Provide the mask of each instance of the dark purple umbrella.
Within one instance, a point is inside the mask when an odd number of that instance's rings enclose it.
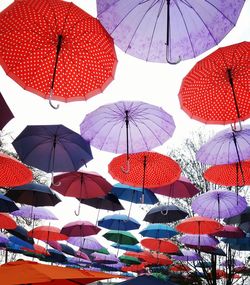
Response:
[[[64,234],[68,236],[69,237],[78,236],[85,236],[94,235],[98,233],[101,229],[90,222],[88,221],[76,221],[68,223],[67,224],[63,226],[61,230],[61,234]]]
[[[96,250],[95,251],[102,249],[103,247],[94,237],[86,236],[87,237],[77,236],[72,236],[68,238],[67,242],[72,244],[73,245],[78,246],[80,248],[92,250]]]
[[[179,261],[194,261],[201,260],[201,256],[197,253],[194,251],[183,249],[179,250],[181,251],[182,255],[171,255],[171,258]]]
[[[180,178],[173,183],[168,185],[166,185],[156,188],[151,188],[150,190],[155,193],[158,194],[167,196],[173,198],[190,198],[199,193],[199,190],[193,185],[189,179],[183,176],[180,177]]]
[[[60,243],[57,241],[49,241],[48,244],[55,249],[69,255],[74,256],[76,255],[76,251],[70,246],[66,244]]]
[[[220,219],[234,216],[244,211],[247,207],[247,203],[245,197],[240,196],[235,193],[228,190],[211,190],[200,195],[194,199],[191,206],[193,211],[199,215],[211,218],[216,218]]]
[[[245,237],[245,234],[241,228],[239,227],[228,225],[223,225],[223,227],[220,231],[213,233],[214,236],[230,238],[238,238]]]
[[[185,234],[179,238],[179,242],[180,242],[188,246],[190,245],[199,246],[204,247],[202,246],[212,247],[216,247],[216,246],[219,242],[219,240],[212,236],[205,234],[200,234],[202,235],[196,234]]]
[[[29,205],[25,205],[21,207],[19,208],[21,209],[12,212],[11,214],[14,216],[17,216],[25,218],[30,218],[36,220],[36,219],[51,220],[58,220],[58,218],[49,210],[44,207],[34,207]]]
[[[77,133],[62,125],[29,125],[18,135],[12,143],[22,162],[26,164],[37,168],[48,173],[59,172],[75,171],[77,170],[88,162],[93,159],[89,143],[85,140]]]
[[[200,148],[196,154],[197,160],[205,164],[212,165],[216,165],[237,163],[241,161],[248,160],[250,159],[250,126],[243,126],[242,129],[236,130],[229,128],[225,130],[219,132]]]
[[[172,136],[175,129],[175,124],[172,116],[161,108],[150,104],[138,101],[120,101],[115,103],[104,105],[86,115],[86,116],[80,126],[80,131],[83,138],[90,142],[90,144],[98,149],[114,153],[127,153],[127,160],[130,153],[135,153],[150,150],[164,143]]]
[[[14,118],[14,116],[12,112],[6,102],[4,98],[1,93],[0,91],[0,108],[1,112],[0,121],[0,130],[2,130],[7,123],[13,118]]]
[[[163,1],[146,0],[148,1],[134,0],[121,1],[113,0],[97,0],[97,16],[106,29],[113,38],[116,45],[128,54],[147,61],[175,63],[179,61],[196,57],[219,43],[235,25],[245,1],[227,0],[208,1],[202,0],[198,1],[194,0],[185,1],[181,0],[169,1],[171,0]]]

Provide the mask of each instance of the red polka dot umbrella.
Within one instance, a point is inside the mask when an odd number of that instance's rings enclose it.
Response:
[[[113,80],[117,61],[113,40],[103,27],[99,21],[72,3],[64,1],[44,0],[28,0],[26,1],[15,1],[1,13],[0,20],[1,31],[0,48],[0,62],[6,73],[24,88],[46,99],[53,99],[66,102],[81,100],[86,100],[99,93]],[[55,108],[50,101],[51,105]]]
[[[167,240],[150,238],[146,238],[141,240],[141,245],[151,250],[158,251],[158,252],[171,253],[177,252],[179,249],[177,245],[171,241]]]
[[[181,169],[179,165],[174,160],[167,156],[154,152],[142,152],[138,153],[130,154],[129,162],[130,160],[130,168],[128,172],[124,172],[123,168],[126,164],[127,160],[126,154],[123,154],[113,159],[110,163],[108,167],[109,172],[113,178],[124,184],[136,187],[145,187],[149,188],[152,187],[156,187],[169,184],[174,182],[179,178],[181,173]]]
[[[179,97],[181,108],[192,118],[205,123],[216,124],[227,124],[245,120],[250,117],[250,103],[249,99],[250,77],[250,42],[243,42],[220,48],[203,59],[198,62],[184,78],[179,93]]]
[[[7,155],[3,153],[0,153],[0,170],[1,168],[0,175],[0,186],[3,187],[12,187],[16,186],[23,185],[32,181],[33,178],[31,170],[30,170],[23,164],[14,158]]]

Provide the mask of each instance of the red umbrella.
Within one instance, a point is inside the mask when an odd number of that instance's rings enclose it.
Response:
[[[17,225],[14,219],[7,213],[0,213],[0,228],[3,229],[14,229],[18,226]]]
[[[158,252],[173,253],[178,251],[179,249],[177,245],[171,241],[167,240],[150,238],[144,238],[146,239],[142,239],[141,242],[142,246],[143,246],[151,250],[158,251]]]
[[[215,165],[210,167],[205,171],[203,175],[206,180],[212,182],[212,183],[221,185],[226,186],[239,186],[250,185],[250,161],[241,161],[239,165],[239,163],[228,164],[222,165]]]
[[[176,264],[171,266],[170,265],[169,270],[175,272],[179,272],[183,271],[186,272],[191,271],[191,268],[188,266],[184,264]]]
[[[64,1],[60,1],[46,0],[42,1],[36,0],[28,0],[26,1],[15,1],[1,13],[0,22],[1,29],[0,50],[0,62],[6,73],[25,89],[30,91],[46,99],[51,98],[61,101],[67,102],[79,100],[86,100],[103,91],[108,84],[113,80],[117,61],[113,40],[103,27],[99,21],[72,3]]]
[[[227,124],[245,120],[250,117],[249,91],[250,77],[250,42],[244,42],[220,48],[203,59],[198,62],[184,78],[180,89],[179,96],[181,107],[190,117],[205,123],[216,124]]]
[[[34,238],[48,242],[51,241],[63,240],[67,240],[68,238],[68,236],[64,234],[61,233],[59,228],[52,226],[40,226],[36,227],[28,232],[28,236]]]
[[[23,164],[14,158],[7,155],[3,153],[0,153],[0,166],[1,170],[0,175],[0,186],[3,187],[12,187],[16,186],[23,185],[32,181],[33,178],[31,170],[30,170]]]
[[[227,225],[223,225],[223,228],[217,232],[216,232],[212,234],[219,237],[234,238],[238,238],[245,237],[246,234],[245,234],[241,228],[235,226]]]
[[[139,264],[135,264],[128,266],[123,266],[121,269],[121,271],[126,272],[130,271],[133,272],[139,272],[143,270],[144,270],[147,265],[147,263],[143,263]]]
[[[212,219],[206,217],[196,216],[194,217],[188,218],[181,222],[176,226],[176,230],[184,233],[191,234],[211,234],[217,232],[223,228],[223,226],[218,222]]]
[[[154,152],[141,152],[137,153],[130,154],[129,158],[129,162],[130,168],[128,172],[124,172],[123,168],[127,162],[127,157],[125,153],[115,158],[109,163],[108,168],[109,172],[113,178],[124,184],[136,187],[148,187],[146,188],[157,187],[172,183],[178,179],[181,173],[181,169],[179,165],[174,160],[167,156]]]
[[[34,249],[25,248],[21,248],[24,250],[32,253],[44,255],[50,255],[46,248],[43,247],[43,246],[36,244],[33,245]]]
[[[81,237],[93,235],[97,234],[101,229],[90,222],[88,221],[73,221],[75,222],[71,222],[63,226],[62,230],[61,228],[61,233],[66,235],[69,237],[77,236]]]

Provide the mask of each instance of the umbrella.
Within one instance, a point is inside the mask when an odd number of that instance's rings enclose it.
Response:
[[[54,206],[60,202],[62,202],[61,201],[55,192],[54,192],[47,186],[43,184],[35,183],[30,183],[20,186],[19,186],[9,189],[5,195],[18,203],[30,205],[37,207],[38,206]]]
[[[134,219],[126,215],[116,214],[112,214],[114,215],[110,215],[106,216],[100,220],[98,222],[98,226],[103,227],[107,229],[116,230],[121,230],[123,231],[137,229],[140,227],[140,224]]]
[[[216,184],[224,186],[241,186],[250,185],[250,161],[242,161],[239,163],[228,164],[222,165],[215,165],[208,168],[203,174],[204,178],[208,181],[213,183]]]
[[[200,235],[198,234],[185,234],[179,238],[179,241],[187,246],[192,246],[192,245],[196,246],[207,247],[215,247],[218,245],[219,241],[219,240],[212,236],[205,234]]]
[[[7,230],[11,229],[15,229],[17,226],[17,224],[13,218],[7,213],[1,213],[0,211],[0,229],[5,229]]]
[[[138,258],[130,256],[125,255],[121,255],[119,258],[119,260],[123,263],[127,265],[137,265],[141,264],[141,262]]]
[[[139,232],[143,237],[162,238],[170,238],[178,234],[178,232],[173,228],[167,225],[158,223],[153,223],[155,224],[150,224],[145,228],[141,231]]]
[[[16,228],[12,229],[7,229],[7,233],[8,232],[13,235],[21,239],[30,243],[34,244],[34,242],[33,238],[29,237],[28,235],[28,231],[23,227],[19,225],[17,225]]]
[[[238,130],[231,128],[226,129],[219,132],[209,140],[206,144],[202,145],[196,154],[197,160],[205,164],[213,165],[230,164],[235,163],[239,163],[242,161],[250,159],[250,126],[242,126],[242,129]]]
[[[131,278],[125,281],[121,282],[120,281],[120,285],[136,285],[140,284],[149,285],[174,285],[176,284],[168,280],[164,281],[161,280],[155,277],[148,275],[141,275],[134,278]]]
[[[14,118],[14,116],[12,112],[6,102],[4,98],[1,93],[0,91],[0,107],[1,113],[0,126],[0,130],[2,130],[9,121]]]
[[[244,237],[240,238],[224,238],[221,240],[225,243],[229,243],[231,248],[232,249],[240,251],[250,251],[250,237]]]
[[[26,183],[28,183],[32,181],[33,177],[31,170],[27,168],[24,164],[21,163],[16,159],[3,153],[0,153],[0,166],[1,170],[0,181],[0,186],[3,187],[12,187],[25,184]]]
[[[4,195],[0,193],[0,210],[1,212],[5,212],[9,213],[15,211],[19,209],[12,199],[11,199]]]
[[[116,45],[125,52],[131,55],[146,61],[176,63],[180,61],[196,57],[219,43],[235,25],[245,1],[237,1],[237,4],[232,0],[225,2],[220,0],[215,2],[205,1],[166,1],[156,1],[151,0],[147,1],[134,0],[126,1],[126,6],[123,1],[107,0],[97,0],[97,15],[103,25],[114,39]],[[220,29],[215,28],[220,27]]]
[[[30,249],[34,249],[34,244],[27,242],[29,241],[24,241],[24,240],[19,238],[15,236],[10,236],[9,239],[10,242],[19,246],[22,248]]]
[[[75,256],[76,255],[76,251],[70,246],[66,244],[60,243],[55,240],[53,241],[49,241],[48,244],[55,249],[62,252],[72,256]]]
[[[173,198],[190,198],[194,196],[199,193],[199,190],[193,185],[189,179],[183,176],[180,176],[180,178],[174,182],[168,185],[164,185],[156,188],[151,188],[150,190],[154,193],[167,196]]]
[[[39,219],[48,220],[58,220],[54,213],[53,213],[48,209],[47,209],[44,207],[35,207],[27,205],[23,205],[25,206],[21,206],[19,210],[14,211],[11,213],[13,216],[17,216],[25,218]]]
[[[67,240],[68,238],[68,236],[60,232],[60,229],[56,227],[52,226],[37,226],[28,232],[28,236],[34,238],[47,242],[52,241],[63,240]]]
[[[249,83],[250,67],[249,62],[250,42],[243,42],[220,48],[199,61],[195,65],[183,79],[179,94],[180,103],[181,107],[190,117],[205,123],[216,124],[227,124],[245,120],[250,117],[250,108],[248,99],[249,91]]]
[[[139,153],[135,153],[130,155],[129,159],[130,165],[130,170],[128,173],[123,171],[120,167],[125,165],[127,159],[125,154],[119,156],[115,158],[110,162],[108,166],[108,170],[112,177],[122,183],[132,186],[146,188],[156,187],[164,185],[170,184],[178,179],[180,175],[181,171],[180,166],[174,160],[169,157],[156,152],[141,152]]]
[[[55,99],[59,101],[69,102],[79,100],[86,100],[103,91],[108,84],[113,80],[117,61],[116,55],[112,38],[108,34],[99,21],[72,3],[64,1],[55,1],[47,0],[42,3],[32,0],[27,1],[18,1],[13,3],[1,14],[0,21],[1,30],[0,53],[0,61],[6,73],[25,89],[30,91],[44,98],[49,99],[52,106],[51,99]],[[15,45],[18,40],[19,48]],[[22,32],[19,27],[23,27]]]
[[[160,205],[162,206],[158,206],[151,209],[149,211],[145,216],[143,220],[152,223],[168,223],[176,221],[183,219],[188,216],[188,214],[185,210],[178,207],[174,205]]]
[[[48,249],[48,251],[49,255],[44,256],[38,259],[42,260],[41,261],[53,263],[65,263],[67,262],[67,258],[61,251],[54,249]]]
[[[245,236],[245,234],[241,228],[229,225],[223,225],[223,228],[219,231],[212,234],[219,237],[234,238],[240,238]]]
[[[97,173],[93,172],[87,172],[79,171],[77,172],[73,172],[65,173],[58,175],[54,177],[54,181],[51,186],[55,190],[61,194],[65,196],[73,197],[81,199],[95,198],[104,196],[106,194],[111,191],[112,186],[107,180]],[[80,200],[79,205],[78,213],[75,214],[80,215]]]
[[[158,239],[150,238],[146,238],[141,240],[141,245],[151,250],[158,251],[158,252],[171,253],[177,252],[179,249],[177,245],[171,241],[170,240]]]
[[[242,223],[239,225],[239,229],[245,232],[246,233],[250,233],[250,221],[244,223]]]
[[[0,244],[5,244],[9,242],[9,238],[5,235],[6,234],[0,233]]]
[[[250,220],[250,206],[247,206],[245,210],[237,215],[229,217],[230,218],[225,218],[224,220],[226,224],[241,224],[247,222],[249,222]]]
[[[115,242],[120,244],[133,245],[137,244],[139,242],[130,232],[126,231],[123,231],[111,230],[102,235],[107,239],[107,240]]]
[[[150,150],[162,144],[172,136],[175,129],[175,124],[171,115],[170,115],[161,108],[157,106],[139,101],[122,101],[111,104],[108,104],[100,107],[96,110],[86,115],[86,116],[80,126],[81,135],[95,147],[102,150],[114,153],[127,153],[126,159],[129,160],[129,153],[135,153]]]
[[[192,202],[191,206],[193,211],[200,216],[204,216],[212,218],[219,218],[217,219],[225,218],[237,215],[245,210],[247,206],[247,202],[245,197],[240,196],[233,192],[226,190],[211,190],[204,193],[195,198]]]
[[[22,162],[39,169],[48,173],[59,172],[75,171],[77,170],[92,159],[93,159],[89,143],[82,138],[79,134],[64,126],[65,125],[27,125],[24,129],[14,140],[12,144],[17,152]]]
[[[119,262],[119,260],[117,256],[113,254],[108,254],[108,255],[95,252],[90,255],[94,258],[93,261],[98,263],[111,264],[115,264],[115,263]]]
[[[110,245],[112,246],[112,247],[123,250],[128,251],[137,252],[141,252],[143,251],[141,247],[138,245],[137,244],[133,245],[121,244],[115,243]]]
[[[101,229],[96,226],[90,222],[88,221],[82,221],[78,220],[80,221],[76,221],[68,223],[63,226],[61,230],[61,234],[67,235],[68,237],[79,236],[83,237],[85,236],[94,235],[98,233]]]
[[[176,226],[176,230],[177,230],[184,233],[191,234],[196,234],[200,235],[207,234],[212,234],[220,230],[223,226],[218,222],[212,219],[206,217],[196,216],[194,217],[188,218],[181,222]]]
[[[93,237],[89,236],[84,237],[80,236],[70,236],[67,240],[67,242],[76,246],[80,247],[80,249],[98,250],[102,249],[103,246]]]
[[[194,251],[183,249],[180,250],[183,255],[171,255],[171,259],[172,258],[179,261],[195,261],[200,260],[202,259],[200,255]]]
[[[226,267],[230,266],[237,267],[243,267],[245,264],[241,261],[237,259],[232,258],[234,259],[230,260],[224,260],[224,261],[220,263],[220,266]]]

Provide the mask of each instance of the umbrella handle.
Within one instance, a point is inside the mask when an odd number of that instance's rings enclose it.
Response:
[[[172,64],[170,65],[175,65],[181,62],[181,57],[179,56],[178,60],[175,62],[170,61],[168,58],[166,59],[167,63]]]
[[[53,89],[51,89],[50,92],[49,98],[49,102],[50,106],[54,109],[58,109],[59,108],[59,104],[55,105],[57,106],[53,105],[52,101]]]
[[[120,167],[123,173],[124,173],[128,174],[130,171],[130,165],[129,160],[126,160],[126,168],[122,167],[123,166]]]
[[[75,210],[74,212],[76,216],[79,216],[80,214],[80,209],[81,211],[80,207],[81,209],[81,203],[79,201],[78,211]]]

